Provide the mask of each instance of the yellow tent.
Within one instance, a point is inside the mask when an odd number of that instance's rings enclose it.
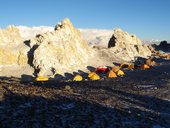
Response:
[[[108,78],[113,78],[117,77],[116,73],[111,70],[110,70],[108,74]]]
[[[92,72],[87,76],[92,80],[99,80],[100,78],[101,77],[94,72]]]
[[[41,82],[50,80],[47,78],[49,77],[40,76],[39,76],[34,80]]]
[[[73,79],[73,81],[82,81],[83,79],[84,78],[80,75],[76,75]]]
[[[114,66],[113,68],[112,66],[112,71],[116,73],[117,72],[121,69],[120,68],[119,66]]]
[[[140,68],[143,70],[148,69],[151,67],[146,64],[142,64]]]
[[[118,76],[123,76],[124,74],[125,73],[121,70],[120,69],[117,73]]]

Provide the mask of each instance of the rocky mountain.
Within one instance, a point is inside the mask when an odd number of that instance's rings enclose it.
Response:
[[[35,27],[31,28],[20,26],[19,27],[11,26],[6,29],[0,30],[0,68],[1,72],[0,75],[7,75],[19,76],[23,74],[32,74],[42,76],[54,76],[57,74],[63,74],[67,72],[73,73],[74,71],[81,70],[85,71],[87,66],[91,66],[95,67],[100,66],[113,66],[113,62],[118,62],[130,61],[135,59],[135,57],[146,57],[152,55],[147,45],[143,45],[140,39],[134,35],[129,34],[125,32],[120,29],[116,29],[113,31],[109,30],[88,30],[76,29],[72,24],[69,19],[65,19],[61,22],[57,24],[55,28],[47,27]]]
[[[84,40],[79,30],[75,29],[69,19],[64,19],[63,21],[56,26],[54,31],[41,34],[37,35],[35,38],[31,39],[30,44],[31,49],[34,49],[33,58],[33,62],[32,62],[35,69],[39,71],[37,75],[52,75],[51,73],[55,74],[57,73],[61,73],[64,71],[74,71],[85,67],[88,66],[89,61],[95,54],[95,53],[88,45]]]

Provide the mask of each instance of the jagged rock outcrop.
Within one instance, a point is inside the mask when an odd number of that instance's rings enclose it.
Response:
[[[33,51],[33,59],[32,63],[35,69],[39,71],[37,75],[50,75],[59,73],[60,74],[66,72],[75,71],[79,69],[83,68],[87,66],[89,61],[95,54],[95,53],[88,45],[84,40],[81,35],[79,30],[75,29],[69,19],[65,19],[55,27],[55,31],[42,34],[36,36],[36,38],[32,39],[30,42],[30,46]]]
[[[112,37],[109,42],[108,46],[109,48],[112,47],[116,46],[119,47],[126,47],[128,45],[142,45],[141,40],[137,37],[135,37],[137,36],[133,34],[133,35],[128,34],[128,33],[121,30],[121,29],[118,28],[114,30],[114,35],[113,33]]]
[[[27,52],[29,51],[29,47],[28,47],[24,45],[22,37],[20,36],[19,29],[14,26],[10,26],[6,29],[4,29],[0,30],[0,64],[1,66],[16,65],[26,65],[28,60],[27,57]]]
[[[137,35],[131,35],[126,32],[125,32],[120,29],[116,29],[115,28],[114,33],[108,44],[108,47],[113,49],[113,50],[116,55],[121,55],[123,59],[127,61],[134,60],[135,57],[145,57],[145,58],[149,56],[151,56],[151,52],[147,45],[143,45],[141,41],[138,37],[135,36]]]

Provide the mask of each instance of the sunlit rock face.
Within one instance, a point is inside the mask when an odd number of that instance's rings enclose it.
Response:
[[[120,55],[122,55],[122,59],[127,60],[127,61],[134,60],[135,57],[145,57],[145,58],[149,56],[151,56],[151,52],[147,45],[143,45],[141,41],[136,35],[132,35],[128,33],[123,31],[120,29],[115,29],[111,39],[110,40],[108,44],[108,47],[113,49],[114,52],[115,50],[115,54]]]
[[[24,45],[22,37],[20,36],[19,29],[17,27],[13,26],[9,26],[9,27],[5,29],[1,29],[0,32],[0,64],[1,66],[6,65],[26,65],[28,60],[27,57],[27,52],[29,51],[29,47],[28,47],[25,45]]]
[[[77,70],[78,68],[82,69],[80,68],[86,67],[89,61],[94,55],[95,53],[88,45],[84,40],[81,35],[79,31],[80,30],[75,29],[69,19],[64,19],[63,21],[56,26],[54,31],[53,32],[49,32],[42,34],[38,35],[33,39],[30,42],[30,46],[32,50],[33,48],[33,59],[32,64],[37,71],[38,69],[38,75],[52,75],[51,73],[55,74],[64,72]]]

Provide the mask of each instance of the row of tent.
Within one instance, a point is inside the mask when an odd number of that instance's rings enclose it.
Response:
[[[150,68],[155,65],[155,62],[153,60],[149,59],[148,59],[145,63],[140,65],[141,66],[134,64],[122,63],[118,66],[114,66],[110,68],[110,67],[101,66],[96,68],[95,71],[91,72],[88,73],[87,77],[85,77],[82,75],[78,74],[74,76],[73,81],[82,81],[87,79],[90,80],[99,80],[103,78],[103,77],[110,78],[115,78],[119,76],[124,76],[125,74],[123,70],[126,69],[127,71],[127,69],[131,70],[140,69],[145,70]],[[34,80],[39,81],[47,81],[49,80],[48,77],[40,76],[39,76]]]
[[[101,67],[95,68],[97,69],[93,72],[91,72],[88,74],[88,78],[91,80],[99,80],[102,78],[99,76],[106,76],[108,78],[115,78],[119,76],[124,76],[125,74],[123,70],[126,69],[133,70],[138,69],[145,70],[150,68],[155,65],[155,62],[151,59],[147,59],[143,64],[139,65],[126,63],[122,63],[118,66],[115,66],[109,69],[108,67]],[[83,79],[84,78],[80,75],[76,75],[73,79],[73,81],[82,81]]]
[[[101,66],[96,68],[95,71],[91,72],[89,72],[87,78],[84,78],[82,75],[78,74],[74,76],[73,81],[82,81],[87,79],[90,80],[99,80],[103,78],[101,77],[111,78],[115,78],[119,76],[124,76],[125,74],[123,70],[125,69],[132,70],[139,69],[144,70],[149,69],[154,66],[155,66],[155,60],[154,62],[153,58],[148,58],[150,59],[146,59],[146,60],[139,63],[136,62],[132,63],[122,63],[118,66],[114,66],[111,68],[103,66],[103,67]],[[170,59],[170,54],[165,54],[164,56],[164,54],[159,52],[155,50],[152,51],[154,55],[159,56],[161,58],[167,58],[169,57]],[[39,76],[34,80],[39,81],[48,81],[49,79],[47,77]]]
[[[107,67],[101,67],[95,68],[97,69],[93,72],[90,72],[88,75],[88,79],[91,80],[100,80],[102,76],[106,75],[108,78],[114,78],[118,76],[123,76],[124,74],[125,73],[121,70],[120,69],[118,66],[115,66],[111,69],[110,69]],[[80,75],[76,75],[73,79],[73,81],[82,81],[83,79],[84,78]]]

